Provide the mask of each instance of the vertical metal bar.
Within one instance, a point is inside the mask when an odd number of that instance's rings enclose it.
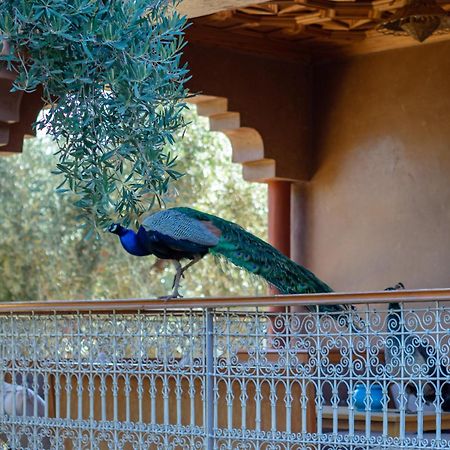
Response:
[[[144,339],[144,323],[143,325],[144,317],[139,310],[139,312],[136,317],[138,321],[139,329],[138,335],[139,341],[138,366],[137,386],[138,392],[138,420],[141,425],[143,422],[143,394],[144,370],[142,366],[143,365],[144,349],[143,343]]]
[[[21,392],[21,396],[22,406],[21,404],[22,412],[22,417],[25,417],[27,412],[27,380],[26,371],[24,368],[22,371],[21,377],[20,377],[22,381]]]
[[[295,345],[293,333],[292,328],[293,322],[293,318],[294,314],[290,310],[286,309],[285,312],[286,316],[285,325],[286,323],[285,338],[285,385],[285,393],[284,398],[286,419],[285,430],[288,435],[292,432],[292,397],[291,374],[291,345]]]
[[[321,315],[318,304],[314,313],[315,317],[316,333],[316,348],[317,380],[316,399],[317,403],[316,412],[317,434],[320,435],[323,433],[322,424],[323,426],[323,407],[322,394],[323,390],[322,381],[322,361],[320,357],[321,341],[321,326],[320,321]]]
[[[196,392],[195,385],[195,380],[193,372],[194,370],[194,348],[195,344],[194,337],[194,330],[195,330],[193,318],[194,316],[191,309],[189,316],[189,328],[190,332],[189,337],[190,344],[189,345],[189,351],[190,355],[189,360],[189,385],[188,387],[190,403],[190,421],[191,433],[194,428],[196,424],[196,420],[195,396]]]
[[[11,314],[11,348],[13,349],[12,354],[12,366],[11,370],[12,374],[11,373],[12,383],[12,416],[15,417],[17,408],[16,403],[16,373],[15,369],[16,365],[16,349],[17,351],[15,336],[16,332],[15,328],[16,322]],[[15,431],[13,428],[13,432]]]
[[[32,379],[33,391],[35,395],[33,397],[33,416],[36,417],[38,416],[37,391],[38,393],[38,375],[37,371],[38,363],[38,352],[36,351],[37,341],[37,327],[36,329],[38,319],[33,312],[32,315],[32,349],[33,347],[32,356],[32,363],[31,367]],[[36,430],[34,426],[34,431]]]
[[[106,394],[107,388],[106,381],[106,377],[105,373],[102,373],[100,377],[100,387],[101,407],[101,421],[104,422],[107,420],[106,413]]]
[[[137,382],[138,402],[138,421],[141,425],[143,422],[143,371],[140,366],[139,369],[139,373],[137,377]],[[139,366],[141,363],[141,356],[139,359]]]
[[[226,392],[227,414],[227,426],[228,430],[231,430],[233,426],[233,393],[232,388],[233,386],[231,377],[224,380],[226,384]],[[231,446],[231,441],[230,444]]]
[[[333,434],[337,434],[338,432],[338,406],[339,402],[338,389],[337,381],[335,377],[333,377],[331,402],[332,406],[332,426]]]
[[[418,382],[417,391],[417,397],[418,395],[417,402],[417,436],[419,439],[423,439],[423,426],[424,416],[423,414],[424,410],[423,406],[424,402],[423,394],[424,395],[423,389],[423,384],[421,380]]]
[[[417,436],[419,439],[423,439],[423,428],[424,414],[423,416],[424,408],[424,393],[423,389],[424,385],[422,374],[420,372],[418,380],[412,380],[417,383]],[[419,340],[423,340],[419,335],[420,331],[424,332],[424,329],[420,330],[418,324],[416,330],[411,330],[411,334],[415,334]],[[428,369],[429,358],[426,362]],[[419,324],[420,320],[416,323]],[[418,313],[420,311],[415,311]]]
[[[192,430],[196,425],[196,408],[195,399],[196,393],[195,382],[196,378],[194,377],[192,373],[191,373],[189,377],[189,386],[190,408],[190,426]]]
[[[423,439],[424,405],[424,392],[423,390],[424,384],[421,372],[417,381],[417,435],[418,439]],[[428,368],[429,361],[426,361],[427,366]],[[421,330],[416,330],[417,332]],[[425,379],[426,382],[426,376]]]
[[[207,450],[214,450],[214,411],[216,407],[214,399],[214,323],[213,310],[208,307],[205,311],[205,350],[206,378],[205,382],[206,386],[205,391],[205,433],[206,437],[205,448]]]
[[[383,397],[382,425],[382,435],[384,438],[388,438],[389,425],[388,406],[389,398],[389,394],[390,376],[387,369],[386,362],[389,362],[386,352],[390,352],[392,350],[385,350],[385,362],[383,370],[383,383],[382,387]],[[389,325],[387,323],[389,316],[389,308],[383,307],[382,311],[378,312],[378,316],[385,312],[386,316],[386,328],[382,335],[384,336],[383,341],[383,346],[386,348],[389,342],[391,341]],[[381,320],[379,317],[374,320]],[[380,354],[378,354],[378,358],[380,358]],[[381,360],[377,361],[381,364]]]
[[[163,329],[163,365],[162,384],[163,406],[163,422],[166,429],[168,429],[169,421],[169,390],[170,392],[169,383],[169,373],[170,369],[168,364],[169,356],[169,327],[168,323],[167,310],[164,310]],[[165,435],[165,439],[168,437]],[[167,444],[166,440],[164,444]]]
[[[261,381],[261,375],[260,371],[261,367],[260,350],[261,352],[260,343],[260,337],[259,330],[260,326],[259,317],[259,312],[257,307],[255,310],[255,322],[256,326],[255,333],[255,367],[255,405],[256,409],[255,414],[255,427],[257,432],[260,433],[262,420],[261,413],[262,392]]]
[[[71,416],[71,402],[72,382],[72,376],[69,374],[65,374],[65,381],[66,401],[66,414],[65,418],[70,420]]]
[[[50,390],[50,375],[47,368],[43,370],[42,376],[44,396],[45,403],[44,404],[44,417],[47,418],[49,417]],[[45,346],[44,354],[51,351],[54,359],[54,348],[50,345],[55,342],[51,338],[51,327],[49,331],[49,316],[41,317],[43,329],[41,337],[43,337],[46,344],[51,344]],[[49,358],[48,354],[44,357]],[[41,346],[40,351],[44,348]]]
[[[276,380],[273,378],[271,378],[269,383],[270,391],[269,397],[270,401],[271,419],[271,432],[275,435],[277,431],[277,421],[276,402],[277,398],[276,391]]]
[[[117,322],[118,318],[115,310],[112,310],[111,314],[113,339],[112,346],[112,382],[113,404],[113,435],[114,443],[115,447],[118,447],[119,436],[117,427],[118,423],[118,378],[119,374],[118,363],[118,350],[119,348],[117,340],[118,334],[117,326]]]
[[[349,379],[348,400],[347,400],[349,411],[348,418],[349,424],[348,422],[349,435],[354,436],[355,415],[354,396],[354,379],[355,375],[354,358],[354,348],[353,323],[353,318],[348,329],[348,333],[349,341],[348,339],[349,353]],[[370,326],[366,322],[366,326]]]
[[[62,374],[60,360],[60,343],[62,339],[58,331],[58,320],[55,312],[49,316],[50,323],[49,327],[50,333],[54,338],[55,348],[53,348],[55,361],[54,362],[55,371],[54,376],[54,394],[55,416],[56,419],[60,419],[61,413],[61,406],[60,402],[61,396],[61,386]],[[59,443],[60,431],[59,427],[55,427],[54,432],[54,436],[55,442]],[[60,446],[57,444],[57,449]]]
[[[369,304],[366,304],[365,320],[368,325],[365,329],[364,337],[365,339],[365,354],[366,358],[365,366],[366,392],[365,424],[365,435],[368,440],[370,438],[371,430],[371,406],[372,408],[371,394],[370,394],[373,383],[371,369],[370,352],[371,348],[370,337],[371,333],[370,326],[370,308]]]
[[[301,394],[300,398],[301,412],[301,432],[303,435],[307,433],[307,408],[308,404],[307,389],[306,377],[304,374],[301,378]]]
[[[125,403],[125,420],[126,422],[130,422],[130,413],[131,407],[130,403],[131,385],[130,374],[125,372],[124,379]]]
[[[383,406],[383,411],[382,413],[383,415],[382,436],[387,438],[388,434],[389,425],[388,420],[388,407],[389,391],[388,387],[389,385],[385,378],[383,381],[382,393],[383,391],[383,399],[385,403]]]
[[[77,404],[78,412],[78,419],[80,422],[83,418],[83,412],[82,408],[83,400],[83,388],[84,390],[83,382],[84,376],[83,378],[82,359],[81,350],[82,346],[81,339],[81,318],[79,314],[77,314],[76,329],[76,344],[77,348],[75,350],[78,356],[77,360],[77,369],[79,373],[77,377],[77,394],[78,406]]]
[[[156,425],[156,385],[155,374],[151,373],[149,382],[150,394],[150,422],[152,425]]]
[[[247,410],[248,392],[247,394],[248,379],[243,379],[240,384],[241,386],[240,403],[241,401],[241,424],[242,432],[245,432],[247,429]]]
[[[94,330],[91,311],[88,314],[88,333],[87,337],[89,341],[88,348],[88,376],[89,414],[89,435],[90,441],[92,446],[94,442],[94,431],[93,427],[94,417],[94,401],[95,389],[94,366],[94,355],[93,351],[94,347],[94,340],[98,344],[97,338],[95,340],[97,334]]]
[[[228,367],[229,374],[228,372],[229,377],[225,378],[226,388],[227,417],[227,426],[228,430],[231,430],[233,426],[233,380],[231,376],[232,367]],[[226,339],[226,352],[225,357],[230,365],[232,357],[231,330],[231,322],[229,317],[227,314],[226,321],[226,329],[225,333]],[[231,449],[232,443],[231,439],[229,439],[228,444]]]
[[[176,420],[177,426],[181,427],[182,421],[182,391],[183,393],[182,386],[182,379],[179,373],[174,376],[175,387],[176,403]]]
[[[400,325],[401,333],[400,331],[401,344],[400,353],[401,351],[400,362],[400,419],[399,436],[401,440],[405,439],[406,411],[408,399],[406,396],[405,386],[408,381],[407,379],[405,383],[405,377],[406,373],[405,368],[405,354],[406,350],[405,343],[405,338],[404,305],[402,302],[400,305]]]
[[[440,352],[442,351],[440,345],[437,345],[436,352],[436,398],[435,402],[436,406],[436,439],[439,443],[442,438],[442,412],[441,401],[443,400],[441,388],[442,388],[440,379],[441,375],[441,356]],[[436,300],[435,305],[435,324],[436,338],[437,342],[440,342],[440,334],[439,332],[441,327],[440,306],[440,302]]]

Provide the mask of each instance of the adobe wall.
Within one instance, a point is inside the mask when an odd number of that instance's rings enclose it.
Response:
[[[317,66],[314,75],[314,173],[308,185],[293,189],[293,208],[298,210],[294,224],[294,255],[335,289],[343,291],[378,290],[402,280],[408,288],[450,287],[450,42],[398,50],[355,58],[350,61]]]
[[[277,177],[303,179],[310,176],[311,128],[311,67],[302,62],[271,58],[260,54],[247,54],[228,49],[213,47],[189,41],[184,53],[192,77],[188,84],[191,92],[228,98],[228,111],[235,111],[240,113],[242,127],[250,127],[255,129],[262,135],[265,158],[277,159],[276,172]]]

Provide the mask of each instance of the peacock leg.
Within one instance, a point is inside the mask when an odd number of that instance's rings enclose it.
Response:
[[[173,260],[176,269],[176,273],[174,278],[173,285],[172,284],[173,291],[171,295],[172,298],[179,298],[183,296],[179,294],[179,289],[181,278],[183,274],[183,269],[180,262],[177,260]]]
[[[183,270],[181,264],[178,260],[173,260],[173,263],[175,267],[176,271],[173,282],[172,287],[173,290],[171,294],[166,296],[159,297],[159,299],[168,300],[183,297],[179,293],[180,281],[183,274]]]
[[[173,291],[171,295],[160,297],[160,299],[164,299],[166,300],[176,298],[182,298],[182,296],[179,292],[180,283],[185,271],[190,267],[199,261],[202,257],[201,255],[197,255],[194,259],[184,266],[181,266],[181,263],[177,260],[173,260],[176,269],[176,273],[174,278],[172,287]]]
[[[196,255],[198,256],[195,256],[193,260],[192,260],[187,264],[181,268],[181,276],[184,277],[184,273],[187,269],[195,264],[202,259],[202,256],[200,255]]]

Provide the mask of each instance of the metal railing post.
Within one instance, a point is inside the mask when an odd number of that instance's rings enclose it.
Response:
[[[205,420],[204,424],[206,437],[205,448],[207,450],[214,450],[214,411],[215,407],[214,400],[214,335],[213,310],[210,308],[205,309],[206,327],[205,340],[206,338],[206,356],[205,354],[206,369],[205,404]]]

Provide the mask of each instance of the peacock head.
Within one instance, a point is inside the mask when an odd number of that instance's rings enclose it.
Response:
[[[119,236],[123,234],[126,230],[126,229],[119,224],[115,223],[114,223],[110,225],[107,230],[111,233],[119,235]]]

